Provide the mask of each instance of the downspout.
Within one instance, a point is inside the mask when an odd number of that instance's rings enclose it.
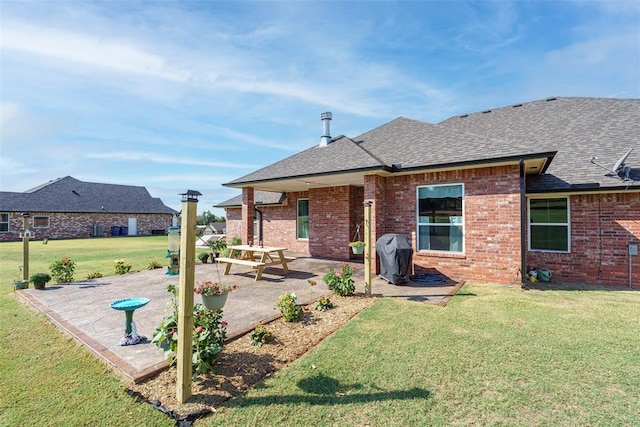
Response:
[[[255,208],[254,207],[254,211],[258,214],[258,221],[259,219],[258,226],[258,238],[259,246],[262,247],[263,245],[263,217],[262,213],[259,209]]]
[[[520,223],[521,241],[521,265],[520,269],[521,277],[521,286],[525,288],[526,282],[526,227],[526,184],[524,160],[520,158],[519,162],[520,184],[520,209],[521,219]]]

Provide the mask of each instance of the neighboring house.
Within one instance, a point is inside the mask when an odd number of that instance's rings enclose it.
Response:
[[[204,233],[206,235],[213,234],[217,235],[218,234],[225,234],[226,228],[226,222],[212,222],[205,226]]]
[[[177,212],[163,204],[159,198],[153,198],[144,187],[83,182],[67,175],[22,193],[12,192],[0,192],[0,241],[20,240],[20,233],[23,228],[23,213],[29,213],[29,228],[35,239],[79,238],[113,235],[139,235],[164,234]]]
[[[400,233],[410,237],[414,247],[413,264],[415,273],[436,270],[453,278],[500,283],[519,282],[528,268],[549,268],[557,280],[613,285],[630,285],[640,289],[640,256],[632,255],[640,244],[640,99],[552,98],[448,118],[437,125],[404,118],[397,119],[354,138],[328,136],[328,118],[323,113],[324,133],[320,144],[224,185],[242,189],[242,195],[217,205],[227,209],[227,236],[240,236],[244,241],[255,240],[256,218],[262,217],[264,245],[284,246],[293,252],[337,259],[352,259],[347,246],[363,219],[363,201],[371,201],[373,242],[385,233]],[[611,169],[630,148],[634,148],[616,174],[597,165]]]

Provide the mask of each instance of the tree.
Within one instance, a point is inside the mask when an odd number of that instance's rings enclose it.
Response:
[[[205,211],[200,215],[197,216],[197,224],[200,225],[205,225],[216,222],[226,222],[226,218],[223,216],[219,217],[209,211]]]

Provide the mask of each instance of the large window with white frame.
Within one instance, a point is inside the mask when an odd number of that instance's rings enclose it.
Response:
[[[9,213],[0,213],[0,232],[8,232],[9,230]]]
[[[536,251],[559,252],[566,253],[570,252],[570,210],[569,199],[565,197],[557,198],[535,198],[529,199],[528,207],[529,247],[529,251]]]
[[[297,204],[297,239],[309,239],[309,199],[298,199]]]
[[[50,220],[49,216],[34,216],[33,219],[34,228],[49,228],[50,226]]]
[[[440,251],[458,253],[464,253],[464,219],[463,202],[464,188],[463,184],[419,186],[417,190],[417,229],[417,244],[418,250],[431,251]]]

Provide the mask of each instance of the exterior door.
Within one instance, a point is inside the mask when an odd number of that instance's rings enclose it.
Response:
[[[137,235],[137,218],[128,218],[128,235],[135,236],[133,235]]]

